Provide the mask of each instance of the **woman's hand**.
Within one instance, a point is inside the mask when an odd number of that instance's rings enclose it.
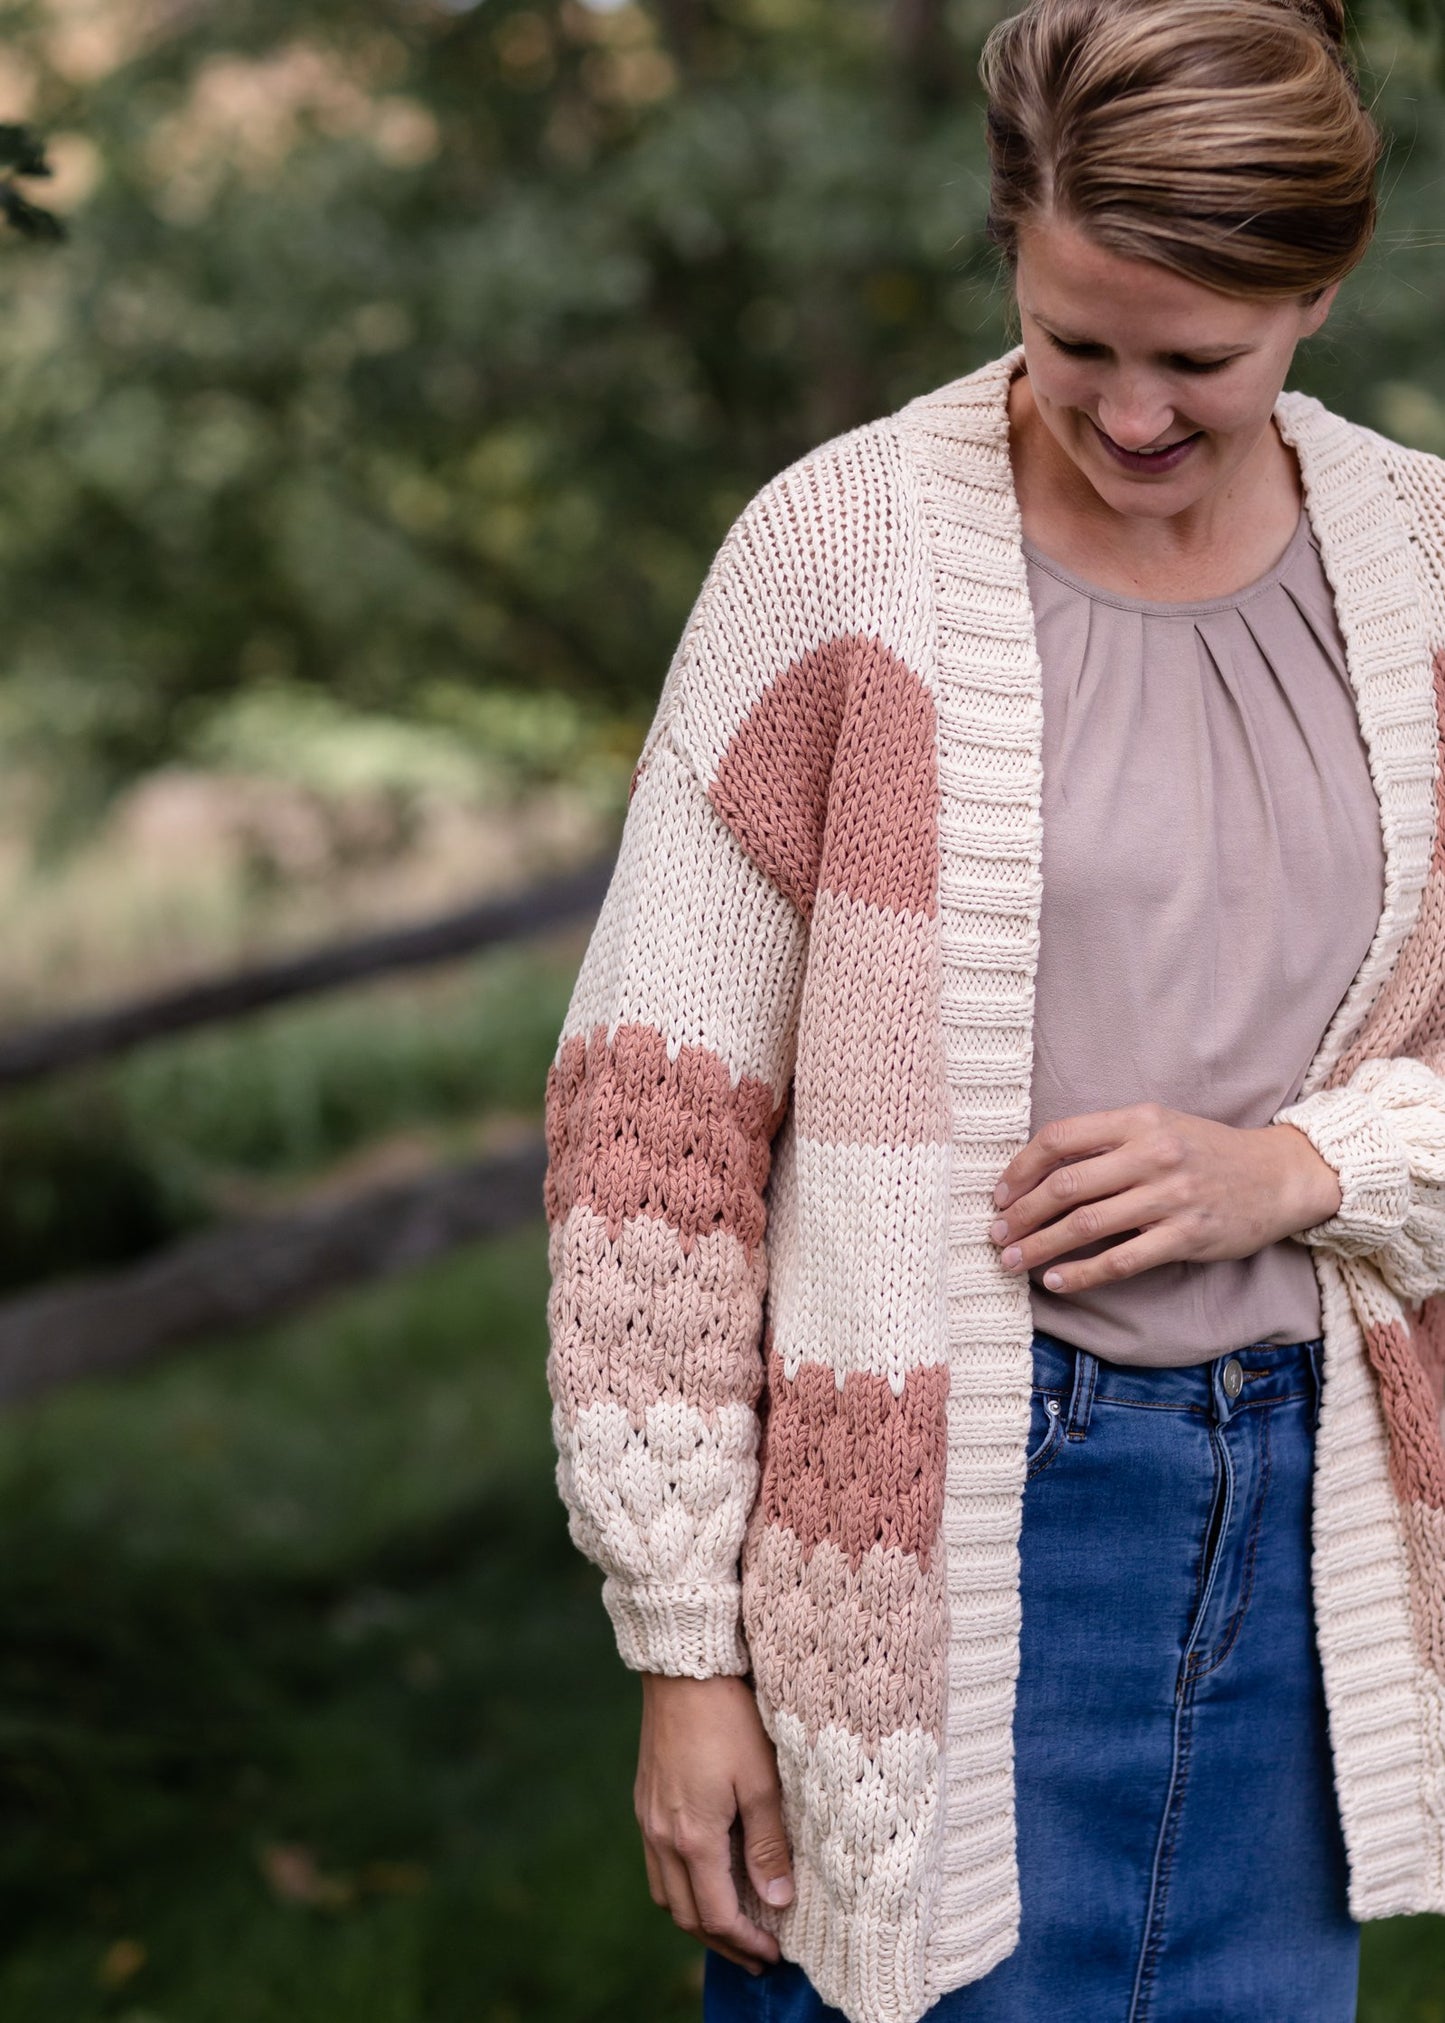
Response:
[[[1303,1134],[1287,1123],[1243,1130],[1146,1101],[1124,1108],[1069,1117],[1043,1126],[1003,1170],[994,1199],[1002,1212],[988,1233],[1002,1249],[1003,1268],[1023,1273],[1088,1244],[1128,1231],[1140,1232],[1129,1240],[1044,1273],[1044,1286],[1064,1294],[1129,1277],[1167,1261],[1228,1259],[1246,1256],[1334,1214],[1342,1200],[1338,1176]]]
[[[740,1677],[691,1678],[645,1673],[643,1677],[644,1708],[633,1806],[642,1832],[650,1892],[654,1903],[669,1911],[679,1927],[754,1974],[780,1957],[777,1940],[742,1913],[732,1866],[731,1830],[738,1824],[747,1876],[762,1898],[783,1905],[791,1899],[790,1854],[783,1819],[775,1749],[762,1723],[753,1689]]]

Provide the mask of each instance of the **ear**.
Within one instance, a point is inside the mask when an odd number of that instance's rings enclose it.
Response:
[[[1302,311],[1301,337],[1309,337],[1316,333],[1324,324],[1341,285],[1341,281],[1337,280],[1326,287],[1316,298],[1305,305]]]

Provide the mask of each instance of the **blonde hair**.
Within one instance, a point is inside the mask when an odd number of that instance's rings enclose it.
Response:
[[[988,233],[1013,265],[1021,227],[1050,212],[1077,225],[1097,242],[1127,257],[1155,262],[1234,296],[1313,297],[1353,268],[1368,248],[1376,220],[1375,174],[1383,147],[1346,47],[1343,0],[1034,0],[991,31],[981,56],[991,173]]]

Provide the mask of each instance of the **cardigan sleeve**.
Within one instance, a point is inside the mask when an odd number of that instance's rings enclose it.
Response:
[[[761,861],[754,834],[678,725],[756,674],[765,657],[748,639],[753,612],[777,626],[790,601],[749,565],[745,546],[757,511],[735,529],[709,574],[675,656],[634,774],[616,863],[580,969],[546,1084],[549,1380],[558,1487],[575,1545],[604,1572],[602,1593],[623,1662],[634,1670],[701,1677],[748,1672],[750,1660],[741,1625],[740,1548],[759,1486],[769,1185],[774,1143],[790,1103],[808,926],[807,904]]]
[[[1414,1303],[1445,1290],[1445,1074],[1428,1059],[1408,1055],[1363,1060],[1343,1086],[1323,1089],[1276,1112],[1270,1122],[1291,1124],[1305,1135],[1340,1178],[1341,1204],[1332,1217],[1296,1234],[1296,1240],[1346,1256],[1367,1258],[1399,1297]]]
[[[1297,1241],[1345,1256],[1367,1259],[1398,1297],[1414,1304],[1445,1289],[1445,999],[1431,992],[1435,1001],[1411,1006],[1412,1033],[1401,1051],[1362,1060],[1342,1086],[1323,1089],[1278,1111],[1271,1121],[1289,1123],[1301,1130],[1338,1175],[1343,1199],[1333,1216],[1295,1235]],[[1375,449],[1393,485],[1409,536],[1431,640],[1445,641],[1445,460],[1402,446],[1372,430],[1355,431]],[[1435,652],[1437,692],[1445,681],[1445,645]],[[1439,979],[1438,953],[1420,965],[1424,974]]]

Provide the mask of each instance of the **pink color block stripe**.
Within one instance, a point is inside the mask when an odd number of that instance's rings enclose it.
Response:
[[[1414,928],[1397,956],[1387,983],[1329,1077],[1327,1086],[1343,1086],[1365,1058],[1411,1053],[1440,1066],[1445,1032],[1445,994],[1440,987],[1441,950],[1445,947],[1445,652],[1442,648],[1433,659],[1438,744],[1434,849]]]
[[[1431,869],[1445,879],[1445,644],[1435,654],[1435,728],[1439,744],[1435,769],[1435,849],[1431,854]]]
[[[1412,1323],[1411,1330],[1414,1347],[1427,1381],[1437,1414],[1445,1410],[1445,1295],[1434,1295],[1422,1303]]]
[[[763,1192],[771,1169],[772,1140],[787,1107],[776,1105],[768,1082],[746,1075],[734,1086],[726,1063],[708,1047],[685,1044],[670,1061],[664,1036],[650,1023],[620,1024],[610,1047],[600,1022],[588,1036],[575,1035],[562,1044],[547,1076],[545,1104],[548,1166],[543,1189],[547,1220],[553,1225],[581,1200],[602,1216],[614,1240],[628,1217],[646,1213],[670,1223],[686,1250],[697,1236],[723,1228],[735,1236],[749,1257],[763,1238],[766,1214]]]
[[[940,1010],[941,964],[938,917],[903,913],[824,890],[819,891],[809,935],[808,970],[804,988],[805,1045],[800,1047],[795,1071],[794,1110],[798,1135],[823,1143],[900,1146],[948,1143],[950,1123]]]
[[[943,1555],[926,1571],[911,1554],[877,1543],[856,1562],[828,1542],[809,1553],[791,1529],[764,1521],[755,1504],[744,1542],[741,1561],[742,1619],[761,1705],[794,1713],[804,1726],[809,1747],[829,1725],[849,1729],[872,1751],[885,1736],[915,1727],[942,1741],[947,1594]]]
[[[1403,1507],[1401,1514],[1411,1575],[1410,1586],[1411,1624],[1416,1649],[1421,1659],[1441,1681],[1445,1681],[1445,1581],[1441,1581],[1445,1560],[1445,1513],[1414,1502]]]
[[[1426,877],[1414,930],[1400,949],[1386,985],[1367,1016],[1360,1036],[1352,1043],[1328,1078],[1328,1087],[1344,1086],[1364,1059],[1412,1054],[1429,1061],[1439,1056],[1445,1032],[1445,994],[1440,989],[1441,950],[1445,947],[1445,871],[1432,870]]]
[[[756,1403],[764,1376],[759,1346],[766,1275],[766,1252],[757,1247],[749,1260],[730,1230],[699,1235],[685,1253],[671,1224],[645,1215],[625,1220],[614,1240],[602,1215],[580,1202],[549,1233],[549,1355],[546,1363],[550,1392],[568,1428],[599,1397],[622,1403],[634,1428],[641,1429],[647,1412],[663,1395],[681,1398],[707,1420],[724,1404]]]
[[[1442,1451],[1438,1408],[1431,1383],[1407,1321],[1371,1324],[1364,1329],[1368,1350],[1380,1381],[1383,1408],[1389,1431],[1389,1461],[1392,1484],[1400,1504],[1420,1503],[1436,1510],[1445,1510],[1445,1455]]]
[[[926,1573],[938,1548],[946,1468],[948,1367],[944,1364],[923,1364],[908,1372],[901,1395],[895,1395],[886,1377],[850,1371],[840,1387],[832,1370],[815,1361],[803,1361],[795,1378],[789,1379],[768,1333],[766,1355],[767,1392],[758,1501],[763,1521],[784,1524],[799,1538],[805,1558],[825,1539],[838,1547],[854,1570],[876,1545],[910,1555]]]
[[[916,674],[897,657],[870,642],[870,651],[859,656],[833,768],[828,828],[825,837],[818,882],[838,894],[908,914],[937,914],[940,869],[937,722],[932,695]]]
[[[708,793],[716,808],[752,860],[810,917],[818,886],[904,912],[934,912],[937,905],[938,876],[936,727],[933,700],[919,677],[877,639],[843,634],[795,661],[777,675],[733,733]]]

